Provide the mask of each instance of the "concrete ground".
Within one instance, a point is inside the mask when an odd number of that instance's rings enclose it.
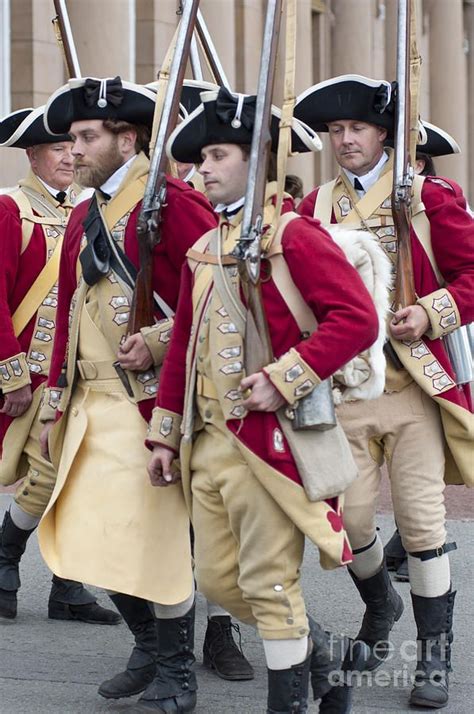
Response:
[[[131,649],[131,638],[125,625],[110,627],[47,620],[47,611],[50,574],[40,557],[36,540],[33,535],[22,563],[22,586],[19,596],[19,614],[15,621],[0,619],[0,714],[90,714],[110,712],[128,714],[136,711],[136,697],[115,702],[101,698],[97,693],[99,683],[122,669]],[[472,525],[473,504],[472,493],[458,488],[448,515],[449,537],[457,541],[458,549],[451,558],[454,585],[458,592],[455,610],[453,665],[450,704],[444,711],[454,714],[470,714],[473,710],[474,686],[471,680],[474,662],[472,643],[474,612],[472,593],[472,574],[474,570],[474,531]],[[206,618],[205,603],[199,597],[196,633],[197,673],[199,684],[198,714],[261,714],[265,712],[266,674],[262,645],[252,628],[242,626],[242,642],[245,653],[255,668],[256,680],[249,682],[228,682],[220,679],[201,666],[201,654]],[[408,583],[398,583],[397,587],[405,602],[406,610],[393,632],[394,657],[378,671],[372,680],[355,691],[353,714],[390,714],[413,711],[406,705],[410,688],[409,677],[414,668],[412,641],[415,633]],[[328,629],[355,635],[363,609],[348,575],[343,569],[327,573],[320,569],[315,548],[308,543],[303,572],[304,587],[309,611]],[[394,528],[391,514],[381,513],[379,517],[382,539],[386,541]],[[0,517],[12,497],[4,492],[0,497]],[[107,604],[107,595],[99,593],[101,604]],[[317,713],[318,705],[312,704],[309,711]]]

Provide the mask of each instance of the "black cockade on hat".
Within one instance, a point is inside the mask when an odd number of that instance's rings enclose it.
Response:
[[[87,106],[92,107],[96,105],[103,108],[109,103],[116,107],[123,103],[124,94],[121,77],[117,76],[112,79],[103,79],[87,78],[84,85],[84,101]]]
[[[251,96],[235,95],[225,88],[221,86],[216,101],[216,107],[215,111],[218,118],[222,123],[234,126],[236,121],[241,123],[237,126],[243,125],[247,130],[252,131],[254,125],[256,108],[256,96]]]

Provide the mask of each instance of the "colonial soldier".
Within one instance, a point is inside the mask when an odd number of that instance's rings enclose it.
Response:
[[[303,341],[300,329],[273,277],[261,285],[276,361],[257,373],[244,374],[242,328],[233,317],[232,304],[242,299],[233,251],[240,231],[255,112],[255,98],[235,95],[223,90],[201,94],[203,104],[176,129],[168,144],[168,155],[176,161],[199,163],[209,199],[221,213],[219,229],[204,235],[189,253],[182,279],[180,299],[170,346],[161,374],[159,392],[146,444],[154,448],[149,470],[153,485],[172,488],[179,477],[171,462],[180,451],[183,490],[195,530],[196,577],[199,589],[242,621],[257,626],[263,641],[269,676],[268,712],[307,712],[308,678],[311,667],[314,697],[322,699],[320,712],[347,711],[348,687],[330,687],[328,672],[340,667],[329,659],[324,633],[313,620],[309,626],[299,581],[305,533],[319,546],[324,567],[334,567],[350,560],[338,497],[313,503],[305,494],[299,472],[274,412],[286,403],[291,405],[376,339],[377,320],[370,296],[339,248],[312,219],[294,217],[282,230],[281,243],[296,294],[296,285],[319,324],[318,332]],[[271,224],[276,183],[267,183],[264,224]],[[308,151],[309,144],[293,131],[293,149]],[[278,119],[273,118],[273,152],[278,142]]]
[[[193,672],[194,586],[190,555],[189,522],[179,486],[162,492],[152,488],[146,475],[146,451],[143,442],[156,390],[157,374],[167,346],[177,299],[181,267],[186,251],[201,233],[215,225],[215,218],[207,199],[178,180],[167,179],[166,204],[161,215],[161,242],[154,248],[152,269],[157,322],[132,335],[127,334],[133,282],[138,265],[137,220],[150,166],[144,153],[154,112],[155,96],[149,89],[116,79],[75,78],[49,98],[44,121],[51,132],[71,132],[76,172],[82,184],[97,189],[90,202],[79,204],[71,215],[60,269],[58,323],[43,419],[52,420],[57,409],[61,417],[51,434],[50,451],[53,461],[58,461],[56,442],[63,443],[56,488],[39,530],[40,547],[45,558],[62,575],[73,574],[115,593],[110,596],[136,639],[126,670],[100,685],[99,693],[106,698],[126,697],[144,690],[158,671],[159,685],[152,690],[156,711],[185,712],[194,708],[196,684]],[[50,420],[43,441],[51,426]]]
[[[457,154],[461,151],[459,145],[449,133],[438,127],[422,119],[422,135],[416,149],[415,173],[425,176],[436,176],[436,170],[433,157]],[[407,554],[397,528],[384,548],[385,556],[388,570],[395,572],[394,578],[398,581],[409,581]]]
[[[17,614],[17,592],[20,586],[19,564],[29,538],[38,524],[50,498],[55,480],[55,472],[50,463],[41,456],[38,438],[41,427],[38,415],[40,401],[49,369],[56,323],[57,283],[61,245],[65,228],[78,187],[73,184],[73,161],[70,137],[66,134],[53,137],[45,131],[43,123],[44,107],[19,110],[4,118],[0,125],[0,146],[25,148],[31,169],[27,177],[19,182],[18,186],[0,197],[0,374],[0,442],[1,446],[0,483],[10,485],[22,479],[10,508],[5,514],[0,534],[0,617],[15,618]],[[98,605],[94,596],[80,584],[54,575],[48,606],[49,618],[76,620],[100,624],[117,624],[121,618],[114,611],[105,609]]]
[[[354,554],[349,572],[367,608],[358,637],[375,647],[370,667],[375,668],[387,654],[387,636],[404,609],[400,598],[391,585],[375,525],[376,503],[380,480],[380,467],[385,460],[389,471],[395,517],[407,554],[412,601],[420,648],[415,681],[410,703],[435,708],[447,704],[455,591],[452,589],[448,553],[457,546],[446,542],[444,494],[445,483],[472,482],[472,419],[469,390],[456,386],[456,377],[442,342],[454,329],[473,320],[473,221],[465,210],[466,204],[460,188],[452,181],[444,178],[415,176],[411,243],[417,303],[399,310],[395,304],[387,333],[401,365],[387,361],[385,393],[374,402],[349,402],[339,408],[339,416],[350,440],[359,469],[359,479],[346,491],[345,522]],[[389,83],[349,74],[315,85],[298,98],[295,114],[319,131],[328,131],[335,157],[341,168],[336,179],[307,195],[299,208],[302,215],[318,217],[324,225],[332,223],[370,228],[396,267],[397,244],[391,210],[393,153],[383,145],[393,133],[393,114]]]

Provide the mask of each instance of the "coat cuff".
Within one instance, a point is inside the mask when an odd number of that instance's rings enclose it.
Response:
[[[63,390],[56,387],[46,387],[43,392],[41,408],[39,414],[39,419],[41,423],[45,423],[49,421],[53,421],[56,419],[56,415],[59,403]]]
[[[25,353],[21,352],[0,362],[0,390],[5,394],[15,391],[32,383]]]
[[[146,441],[146,445],[149,449],[158,444],[166,447],[178,453],[181,439],[181,426],[182,416],[178,414],[160,407],[154,407],[151,420],[148,427]]]
[[[424,308],[428,316],[430,322],[430,326],[426,333],[427,337],[432,340],[439,338],[451,332],[461,326],[461,321],[459,311],[455,301],[451,293],[445,288],[441,288],[417,300],[417,304]]]
[[[154,366],[159,366],[161,365],[167,350],[171,335],[174,320],[171,318],[166,318],[154,325],[141,328],[140,331],[149,350],[153,359]]]
[[[321,382],[320,378],[303,359],[296,349],[292,348],[274,363],[265,367],[264,372],[289,405],[292,406],[300,399],[306,396]]]

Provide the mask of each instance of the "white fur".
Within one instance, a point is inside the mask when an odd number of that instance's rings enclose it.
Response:
[[[386,361],[383,348],[386,337],[386,319],[389,306],[389,290],[392,282],[391,263],[375,236],[366,231],[350,230],[331,225],[327,228],[333,239],[345,253],[347,259],[357,270],[374,302],[379,322],[378,336],[374,344],[366,351],[353,359],[334,375],[336,380],[344,385],[341,400],[356,399],[374,399],[381,395],[384,390]]]

